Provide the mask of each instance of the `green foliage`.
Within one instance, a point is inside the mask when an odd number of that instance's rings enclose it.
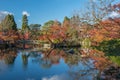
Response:
[[[52,20],[47,21],[49,22],[44,23],[44,26],[43,24],[42,29],[45,29],[45,31],[47,27],[48,28],[54,24],[54,21]]]
[[[90,48],[91,46],[91,42],[89,38],[84,38],[86,39],[83,39],[81,44],[82,46],[82,48]]]
[[[5,59],[4,59],[6,64],[13,64],[15,60],[15,57],[9,54],[7,55],[6,55]]]
[[[61,22],[60,22],[56,20],[55,19],[53,26],[61,26]]]
[[[49,33],[50,29],[50,25],[51,27],[54,23],[54,21],[52,20],[47,21],[49,22],[44,23],[44,26],[43,24],[41,33],[44,34]]]
[[[27,15],[23,15],[22,20],[22,30],[29,30],[28,22]]]
[[[61,42],[57,39],[56,39],[52,42],[56,44],[59,43]]]
[[[66,16],[65,15],[63,23],[63,27],[70,27],[70,19]]]
[[[9,13],[1,23],[2,29],[3,30],[17,30],[17,26],[14,19],[14,16],[10,14]]]
[[[58,26],[62,24],[58,21],[49,20],[48,22],[44,23],[44,25],[43,25],[41,30],[42,34],[49,34],[51,30],[50,31],[50,27],[54,26]]]
[[[120,56],[110,56],[109,58],[111,61],[119,66],[120,66]]]
[[[65,24],[67,21],[70,25],[70,20],[66,15],[64,18],[63,24]]]
[[[38,24],[30,24],[29,27],[31,30],[37,30],[35,29],[40,30],[40,26],[42,25]]]
[[[30,24],[29,28],[30,26],[30,36],[29,34],[30,39],[35,40],[39,39],[40,34],[41,36],[40,26],[42,25],[38,24]]]
[[[78,39],[78,34],[77,30],[72,27],[68,27],[66,31],[67,39],[66,41],[71,42],[78,43],[79,42]]]
[[[48,30],[49,28],[50,27],[54,25],[60,25],[62,24],[58,21],[49,20],[48,22],[44,23],[43,27],[42,25],[42,30]]]
[[[69,21],[71,20],[66,16],[65,15],[64,20],[65,22],[66,20]]]
[[[99,46],[96,47],[97,49],[102,51],[106,53],[107,56],[116,56],[120,55],[120,39],[113,39],[115,40],[105,41],[101,42]]]

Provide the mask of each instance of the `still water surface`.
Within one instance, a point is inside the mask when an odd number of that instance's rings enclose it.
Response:
[[[80,53],[73,54],[67,53],[63,50],[56,49],[49,51],[40,51],[22,50],[10,50],[1,52],[0,57],[0,80],[95,80],[96,77],[98,72],[99,71],[94,68],[93,60],[89,58],[81,58],[79,54]]]

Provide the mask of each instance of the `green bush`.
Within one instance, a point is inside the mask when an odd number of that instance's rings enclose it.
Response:
[[[106,53],[106,56],[120,56],[120,39],[113,39],[115,40],[104,41],[99,44],[99,46],[96,46],[97,49],[102,51]]]
[[[120,66],[120,56],[109,56],[109,59],[117,65]]]

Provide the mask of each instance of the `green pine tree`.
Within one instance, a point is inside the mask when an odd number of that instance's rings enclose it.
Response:
[[[17,30],[17,26],[15,20],[14,21],[14,16],[10,14],[9,14],[5,17],[4,21],[3,19],[1,23],[2,29],[3,30],[15,30],[16,31]]]
[[[27,15],[23,15],[22,20],[22,30],[29,30],[28,22]]]

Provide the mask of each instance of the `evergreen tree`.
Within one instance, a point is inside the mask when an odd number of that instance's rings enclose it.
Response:
[[[63,27],[70,27],[70,19],[66,16],[65,15],[63,23]]]
[[[11,27],[12,27],[12,30],[17,30],[17,26],[15,22],[14,17],[15,16],[11,15],[11,22],[13,23]]]
[[[14,19],[14,16],[10,14],[9,13],[1,23],[2,29],[3,30],[17,30],[17,26]]]
[[[34,29],[40,30],[40,26],[42,25],[39,24],[30,24],[29,27],[31,30],[36,30]]]
[[[29,29],[28,22],[27,15],[23,15],[22,20],[22,30],[28,30]]]

